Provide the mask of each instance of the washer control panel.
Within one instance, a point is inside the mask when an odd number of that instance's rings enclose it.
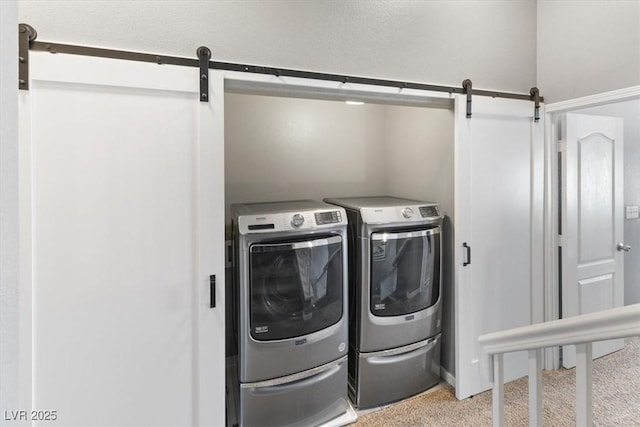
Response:
[[[423,218],[430,218],[439,217],[440,213],[438,207],[439,206],[433,205],[429,206],[423,206],[419,207],[419,209],[420,213]]]
[[[291,220],[291,225],[296,228],[299,228],[304,222],[304,217],[302,214],[298,213],[294,214]]]
[[[308,211],[299,211],[276,213],[269,213],[258,215],[241,215],[238,219],[238,225],[240,233],[244,234],[251,233],[259,233],[274,232],[292,230],[308,230],[320,228],[327,228],[342,224],[347,225],[346,214],[340,207],[335,209]]]
[[[403,217],[406,219],[409,219],[413,217],[414,213],[413,209],[409,207],[404,207],[401,212]]]
[[[327,211],[325,212],[316,212],[314,216],[315,216],[315,221],[317,225],[321,225],[338,223],[342,223],[342,216],[340,211]]]

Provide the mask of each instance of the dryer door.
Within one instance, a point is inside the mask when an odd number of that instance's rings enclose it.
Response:
[[[371,234],[371,258],[370,311],[377,316],[397,316],[413,313],[429,307],[438,301],[440,293],[440,227],[407,232],[377,232]]]
[[[342,318],[343,304],[343,265],[342,238],[337,236],[295,242],[254,244],[250,248],[250,332],[253,339],[261,341],[294,338],[315,332],[337,323]]]

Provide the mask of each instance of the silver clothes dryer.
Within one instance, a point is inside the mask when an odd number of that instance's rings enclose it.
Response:
[[[441,232],[442,218],[438,204],[386,196],[376,197],[328,198],[326,202],[344,207],[347,213],[349,233],[350,339],[349,368],[349,389],[352,400],[361,408],[377,406],[402,399],[423,391],[436,384],[440,377],[441,287]]]
[[[236,308],[237,314],[239,419],[242,426],[309,426],[322,424],[342,415],[350,409],[347,394],[348,321],[347,316],[347,219],[344,209],[325,203],[306,200],[300,201],[232,205],[231,210],[234,231]]]

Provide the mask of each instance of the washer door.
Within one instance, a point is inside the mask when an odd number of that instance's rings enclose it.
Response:
[[[338,322],[342,318],[343,304],[343,268],[342,239],[339,235],[295,242],[254,244],[250,248],[250,334],[253,339],[263,341],[292,338],[309,334],[321,330]]]
[[[371,262],[370,307],[371,313],[377,316],[396,316],[410,314],[427,308],[438,302],[440,289],[440,227],[430,229],[406,232],[377,232],[371,234]]]

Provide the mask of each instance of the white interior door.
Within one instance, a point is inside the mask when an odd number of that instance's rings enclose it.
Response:
[[[466,97],[456,96],[455,179],[455,270],[455,359],[456,395],[460,400],[491,388],[492,380],[481,370],[478,339],[480,335],[539,322],[543,320],[543,235],[544,127],[542,121],[533,121],[534,104],[530,101],[473,97],[473,118],[466,119]],[[527,375],[527,361],[526,352],[505,354],[505,382]]]
[[[224,425],[224,235],[222,77],[210,78],[211,103],[199,103],[199,73],[195,68],[66,55],[31,52],[31,90],[20,94],[21,315],[22,408],[55,411],[59,425]],[[216,308],[210,308],[210,275],[218,276],[215,289]]]
[[[566,114],[561,120],[562,139],[565,152],[563,157],[562,228],[562,274],[561,297],[563,318],[619,307],[624,304],[624,252],[617,246],[623,242],[623,124],[620,118],[575,114]],[[623,339],[594,343],[592,351],[595,358],[623,348]],[[564,346],[563,351],[563,367],[575,367],[575,346]]]

